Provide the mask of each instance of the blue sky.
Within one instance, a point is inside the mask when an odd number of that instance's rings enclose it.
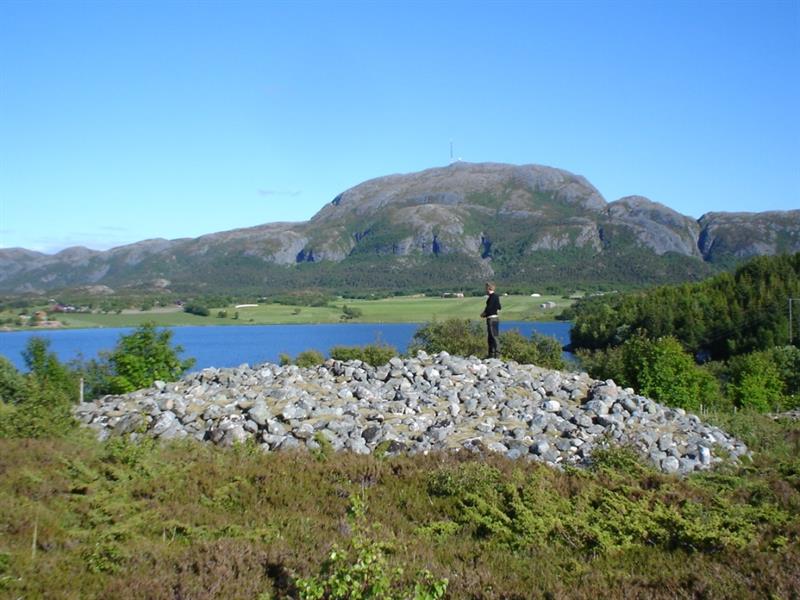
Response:
[[[585,176],[610,201],[632,194],[643,195],[693,217],[709,212],[800,209],[800,1],[384,2],[195,2],[170,0],[125,2],[49,2],[0,0],[0,247],[19,246],[49,253],[78,244],[99,250],[156,237],[174,239],[276,221],[305,221],[340,192],[370,178],[449,164],[451,139],[456,156],[471,162],[535,163],[559,167]]]

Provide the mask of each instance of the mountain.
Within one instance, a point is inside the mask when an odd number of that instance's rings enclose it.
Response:
[[[246,291],[266,293],[312,287],[340,290],[405,290],[431,288],[477,287],[488,277],[512,285],[569,287],[573,285],[663,283],[698,279],[749,256],[800,251],[800,210],[757,213],[710,213],[696,220],[641,196],[630,196],[609,203],[584,177],[546,166],[456,162],[450,166],[368,180],[338,195],[307,222],[267,224],[207,235],[194,239],[148,240],[102,252],[73,247],[50,256],[18,248],[0,249],[0,292],[26,293],[102,285],[119,291],[169,288],[180,293]]]

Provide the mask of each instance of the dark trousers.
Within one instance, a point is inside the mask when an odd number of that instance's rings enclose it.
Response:
[[[486,318],[487,328],[488,354],[489,358],[499,358],[499,319],[495,318]]]

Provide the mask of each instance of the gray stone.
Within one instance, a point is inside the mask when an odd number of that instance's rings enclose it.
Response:
[[[302,446],[301,442],[297,438],[290,436],[285,436],[282,440],[278,446],[280,450],[284,451],[298,449]]]
[[[177,423],[177,418],[175,414],[167,410],[166,412],[162,413],[152,427],[150,431],[153,436],[157,437],[163,434]]]
[[[530,451],[538,455],[542,455],[550,450],[550,444],[546,440],[542,439],[537,439],[532,443],[530,447]]]
[[[680,463],[678,459],[674,457],[670,456],[665,458],[661,461],[661,470],[668,474],[673,474],[678,472],[680,467]]]
[[[299,439],[306,440],[310,439],[314,436],[315,432],[314,427],[308,423],[304,423],[292,431],[292,435],[293,435]]]
[[[381,436],[381,428],[377,426],[371,426],[366,428],[362,432],[362,436],[367,444],[379,443]]]
[[[585,410],[592,411],[596,415],[603,415],[609,413],[609,405],[606,403],[599,400],[593,399],[583,405]]]
[[[296,405],[288,405],[281,411],[280,415],[282,419],[286,421],[293,420],[297,420],[306,418],[308,414],[306,410]]]
[[[674,445],[671,433],[665,433],[659,437],[658,444],[658,448],[662,451],[666,451]]]
[[[714,449],[719,448],[734,460],[749,453],[745,445],[683,410],[664,407],[627,389],[622,391],[613,381],[593,381],[585,374],[569,374],[495,360],[453,357],[442,353],[405,360],[395,357],[389,365],[374,368],[359,361],[326,361],[325,365],[304,370],[296,366],[261,365],[254,368],[245,365],[232,369],[207,369],[176,382],[163,383],[122,396],[111,396],[75,407],[76,419],[92,428],[101,440],[112,434],[135,436],[144,427],[146,435],[162,438],[189,436],[219,444],[234,444],[254,435],[265,449],[316,448],[318,433],[334,448],[366,453],[386,438],[398,452],[425,453],[435,449],[461,448],[474,452],[500,451],[510,458],[524,456],[554,465],[584,462],[598,443],[632,444],[662,470],[684,474],[721,462]],[[481,434],[464,441],[464,435],[476,432]]]
[[[548,412],[553,413],[557,412],[561,410],[561,405],[558,401],[554,400],[547,400],[542,405],[542,410]]]
[[[250,418],[251,419],[260,426],[266,425],[267,421],[273,417],[265,401],[257,401],[248,411]]]
[[[114,426],[114,433],[117,435],[124,435],[135,431],[145,426],[146,422],[144,415],[140,413],[129,413],[120,418],[120,419]]]

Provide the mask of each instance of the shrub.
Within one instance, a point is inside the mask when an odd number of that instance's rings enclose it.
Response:
[[[0,386],[3,394],[9,394],[7,401],[4,396],[3,409],[0,413],[0,437],[23,438],[54,437],[65,435],[75,427],[71,409],[78,396],[77,381],[75,375],[59,362],[55,354],[48,351],[50,341],[39,338],[31,338],[23,354],[29,370],[27,375],[21,375],[9,364],[0,363]]]
[[[767,412],[781,407],[784,384],[779,369],[771,358],[770,352],[754,352],[749,354],[736,356],[729,361],[728,368],[730,379],[727,389],[728,394],[736,405],[741,408],[747,408],[762,412]]]
[[[419,572],[412,588],[401,583],[403,568],[390,569],[386,555],[391,548],[390,544],[371,539],[366,525],[365,510],[361,500],[353,502],[350,520],[354,533],[346,549],[334,545],[322,566],[318,576],[297,579],[295,583],[301,600],[339,599],[344,600],[373,599],[398,600],[411,598],[415,600],[434,600],[444,597],[448,583],[447,579],[435,580],[428,571]]]
[[[188,304],[184,306],[184,312],[195,315],[200,316],[209,316],[210,312],[206,306],[199,304]]]
[[[719,396],[718,387],[713,377],[699,369],[690,355],[684,351],[680,344],[675,338],[667,337],[651,340],[639,336],[628,339],[623,346],[623,360],[627,377],[633,380],[635,388],[642,394],[669,405],[691,410],[697,410],[704,399]]]
[[[193,358],[182,360],[178,356],[184,349],[180,346],[171,346],[172,331],[168,329],[157,330],[154,323],[145,323],[130,334],[121,336],[114,350],[104,356],[102,361],[91,361],[85,369],[93,394],[112,393],[117,394],[126,393],[150,386],[156,380],[175,381],[195,363]]]
[[[604,379],[613,379],[620,385],[633,387],[640,393],[665,404],[690,410],[697,410],[702,405],[715,405],[720,403],[721,395],[719,384],[710,372],[696,365],[692,356],[686,353],[675,338],[667,337],[651,340],[640,334],[630,338],[619,347],[591,352],[578,352],[582,364],[593,377]]]
[[[433,354],[443,351],[460,356],[484,356],[487,350],[487,334],[483,324],[465,319],[449,319],[442,322],[430,322],[415,332],[408,353],[413,354],[420,350]],[[504,359],[556,369],[564,368],[561,346],[557,339],[534,332],[530,338],[525,338],[517,329],[500,332],[500,353]]]
[[[414,354],[421,350],[432,354],[444,351],[454,355],[465,356],[481,356],[486,353],[487,347],[485,330],[479,323],[465,319],[448,319],[444,321],[434,321],[425,325],[416,331],[409,347],[409,353]]]
[[[518,330],[509,330],[500,333],[500,351],[503,358],[525,364],[532,364],[553,369],[563,369],[565,365],[563,358],[561,345],[555,338],[534,332],[530,338],[525,338]]]
[[[8,404],[15,404],[21,400],[24,396],[25,379],[7,358],[0,356],[0,402]]]
[[[295,363],[301,367],[310,367],[322,364],[325,360],[324,355],[318,351],[314,350],[308,350],[298,354]]]
[[[342,310],[341,320],[350,320],[356,318],[360,318],[363,314],[363,310],[356,308],[346,306],[348,305],[343,305]]]
[[[773,347],[769,352],[771,360],[773,361],[780,375],[783,385],[783,409],[789,409],[800,408],[800,348],[793,346]]]
[[[398,354],[396,349],[392,346],[379,344],[370,344],[362,347],[356,346],[336,346],[330,349],[330,354],[331,358],[342,361],[355,360],[359,360],[373,366],[379,366],[387,363],[390,359]]]

